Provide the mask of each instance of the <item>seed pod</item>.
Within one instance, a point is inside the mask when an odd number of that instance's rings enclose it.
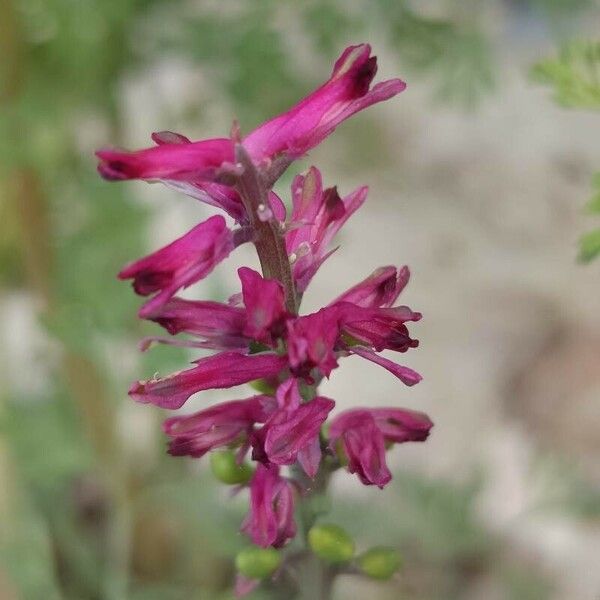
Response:
[[[279,552],[273,548],[262,548],[254,546],[242,550],[236,557],[235,562],[237,570],[243,575],[250,579],[260,580],[268,577],[276,571],[281,562],[281,556]]]
[[[328,524],[314,526],[309,530],[308,538],[310,547],[315,554],[320,558],[331,563],[341,563],[349,561],[353,557],[355,547],[353,539],[348,535],[346,531],[337,525]]]
[[[360,570],[366,575],[374,579],[383,580],[388,580],[401,568],[401,558],[399,552],[393,548],[381,547],[373,547],[359,557],[356,562]]]
[[[247,463],[238,464],[235,455],[232,451],[226,450],[224,451],[211,452],[210,457],[210,461],[211,469],[215,477],[223,483],[231,485],[247,483],[252,476],[253,470]]]

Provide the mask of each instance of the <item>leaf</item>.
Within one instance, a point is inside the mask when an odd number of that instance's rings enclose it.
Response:
[[[586,206],[586,211],[592,214],[600,214],[600,171],[593,176],[592,182],[592,187],[594,188],[594,192],[592,197]]]
[[[582,108],[600,110],[600,42],[592,41],[574,41],[562,47],[557,57],[544,60],[535,65],[531,71],[531,75],[534,80],[552,87],[555,101],[562,106],[572,108]]]
[[[589,232],[583,236],[580,240],[579,260],[584,263],[588,263],[597,257],[600,253],[600,229],[596,229],[596,230]]]

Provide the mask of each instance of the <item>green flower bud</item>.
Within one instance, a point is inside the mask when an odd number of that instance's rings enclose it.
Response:
[[[388,580],[401,568],[401,558],[399,552],[393,548],[381,547],[373,547],[366,552],[357,559],[357,564],[360,570],[366,575],[372,578],[380,580]]]
[[[211,469],[215,477],[223,483],[231,485],[245,483],[249,481],[252,476],[253,472],[252,468],[246,463],[239,465],[236,461],[235,453],[229,450],[213,452],[210,455],[210,461]]]
[[[236,557],[235,562],[237,570],[243,575],[251,579],[264,579],[275,573],[281,562],[281,556],[279,552],[273,548],[250,547],[241,551]]]
[[[330,524],[312,526],[310,530],[308,536],[309,545],[313,552],[320,558],[331,563],[341,563],[349,561],[353,556],[355,547],[354,542],[344,529],[336,525]]]
[[[258,380],[253,380],[249,382],[250,387],[256,391],[262,394],[269,395],[274,395],[276,391],[274,387],[265,379],[256,379]]]

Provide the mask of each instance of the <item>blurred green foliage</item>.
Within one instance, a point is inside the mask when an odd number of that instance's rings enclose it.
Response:
[[[0,394],[0,597],[28,600],[175,600],[231,598],[233,558],[244,542],[237,533],[246,499],[223,502],[213,480],[204,471],[189,473],[189,463],[164,457],[164,442],[158,426],[151,422],[150,439],[137,454],[123,443],[141,435],[123,415],[125,389],[135,375],[179,369],[188,355],[180,349],[160,347],[133,360],[128,356],[147,329],[135,319],[138,300],[114,275],[120,266],[145,252],[151,214],[135,200],[132,186],[110,186],[96,177],[92,152],[96,145],[126,143],[122,90],[124,82],[165,57],[182,58],[201,68],[209,83],[213,103],[224,106],[240,119],[244,130],[292,104],[324,76],[342,46],[383,33],[380,41],[409,73],[431,79],[437,99],[471,107],[494,88],[494,57],[489,37],[476,15],[452,3],[441,18],[422,14],[417,3],[388,0],[360,0],[350,6],[345,0],[197,2],[174,0],[0,0],[0,281],[3,291],[23,293],[35,298],[49,343],[32,368],[49,372],[42,389],[30,394],[4,386]],[[470,577],[492,567],[503,546],[475,518],[476,484],[460,486],[404,473],[381,511],[366,511],[351,501],[334,500],[336,516],[362,540],[403,546],[408,571],[417,577],[416,593],[406,592],[406,598],[459,598]],[[536,574],[511,563],[497,576],[504,590],[545,589]],[[164,120],[190,126],[207,125],[207,111],[194,105]],[[550,69],[558,82],[567,76],[562,63]],[[536,0],[526,4],[550,8],[561,0]],[[522,591],[513,598],[543,598]],[[589,97],[589,78],[578,94]],[[600,195],[589,206],[597,212]],[[318,73],[303,66],[318,63]]]
[[[562,47],[557,57],[544,60],[533,67],[532,74],[534,79],[553,88],[555,102],[561,106],[578,109],[593,110],[600,111],[600,41],[581,41],[570,42]],[[580,241],[579,260],[585,263],[589,262],[600,254],[600,228],[583,235]],[[600,213],[600,174],[596,174],[592,182],[594,193],[587,206],[587,210],[594,214]]]

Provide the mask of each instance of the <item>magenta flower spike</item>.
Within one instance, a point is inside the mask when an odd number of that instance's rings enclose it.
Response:
[[[107,150],[98,151],[100,175],[110,180],[136,179],[158,181],[225,212],[239,226],[232,230],[222,216],[212,216],[169,245],[125,267],[118,277],[132,280],[135,292],[148,298],[138,315],[165,328],[165,336],[145,338],[141,345],[144,350],[156,342],[217,352],[193,361],[193,367],[168,375],[135,382],[128,391],[133,400],[171,410],[179,409],[196,393],[200,403],[207,402],[201,392],[212,389],[227,389],[250,383],[262,393],[206,407],[189,414],[172,416],[163,423],[170,455],[200,459],[213,450],[227,448],[241,461],[249,454],[256,467],[251,481],[238,487],[248,491],[250,509],[241,527],[254,545],[264,562],[248,563],[240,559],[236,589],[239,596],[249,592],[265,577],[276,577],[290,566],[277,552],[296,536],[295,506],[306,538],[317,517],[310,496],[325,493],[330,475],[344,466],[365,485],[387,486],[392,476],[385,457],[392,444],[426,440],[433,424],[424,413],[396,407],[347,410],[329,418],[337,403],[319,393],[318,386],[351,354],[383,367],[409,387],[421,381],[419,373],[380,354],[385,351],[405,353],[419,346],[409,329],[422,315],[397,302],[410,277],[408,267],[383,266],[339,295],[326,306],[310,314],[300,314],[300,304],[320,266],[335,252],[334,236],[367,199],[366,185],[342,197],[335,186],[324,187],[320,171],[315,166],[293,178],[289,206],[272,189],[276,180],[290,164],[326,138],[344,120],[364,108],[400,93],[406,86],[399,78],[372,85],[378,65],[368,43],[347,48],[336,62],[330,79],[291,109],[261,125],[244,138],[234,126],[231,138],[192,141],[180,134],[164,131],[151,135],[157,146],[134,152]],[[181,298],[176,294],[210,274],[239,244],[250,241],[255,245],[262,273],[245,266],[238,269],[239,287],[217,301]],[[372,381],[356,383],[367,394]]]

